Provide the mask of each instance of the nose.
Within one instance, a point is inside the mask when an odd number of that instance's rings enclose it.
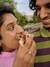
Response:
[[[47,11],[45,7],[42,7],[39,13],[39,17],[42,19],[45,19],[43,18],[47,17]]]
[[[18,34],[19,32],[19,34],[24,32],[24,29],[20,26],[18,24],[16,32]]]

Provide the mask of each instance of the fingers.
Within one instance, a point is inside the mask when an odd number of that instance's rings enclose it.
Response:
[[[32,56],[28,65],[28,67],[33,67],[34,63],[34,59],[36,58],[33,57]]]
[[[23,46],[22,48],[21,44],[18,50],[17,57],[17,63],[20,59],[22,61],[18,63],[20,63],[20,67],[31,67],[34,62],[34,58],[36,53],[36,44],[34,40],[33,39],[34,36],[31,35],[31,36],[26,37],[26,41],[24,45]],[[15,60],[16,60],[16,59],[15,58]]]
[[[28,65],[30,62],[31,56],[27,53],[24,57],[24,67],[28,67]]]
[[[29,33],[26,31],[23,32],[24,36],[25,35]]]
[[[35,56],[36,50],[35,42],[33,40],[33,36],[31,34],[30,36],[26,38],[26,41],[24,46],[22,48],[20,44],[20,47],[18,53],[22,54],[22,56],[25,56],[29,51],[33,53],[31,54],[34,54]]]
[[[23,46],[22,51],[22,55],[24,55],[28,52],[30,47],[31,47],[33,39],[33,37],[31,36],[29,37],[27,37],[26,40],[25,44]]]
[[[26,37],[26,41],[24,45],[22,46],[20,45],[19,51],[17,51],[21,53],[22,51],[22,55],[25,55],[28,51],[33,52],[31,53],[35,55],[36,53],[36,45],[34,40],[33,39],[34,36],[29,34],[30,35]]]
[[[33,40],[33,36],[32,35],[28,36],[27,34],[26,39],[26,41],[24,45],[27,49],[29,49],[31,45]]]
[[[32,45],[29,50],[32,54],[34,57],[37,51],[36,46],[36,44],[34,40],[33,39]]]
[[[34,63],[35,56],[37,51],[36,46],[36,44],[34,40],[33,40],[32,44],[29,50],[25,56],[25,60],[27,57],[27,64],[28,62],[27,67],[31,67]]]

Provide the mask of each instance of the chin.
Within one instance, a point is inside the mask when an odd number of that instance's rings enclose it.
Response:
[[[48,30],[50,29],[50,27],[43,27]]]
[[[44,28],[50,29],[50,25],[43,25]]]

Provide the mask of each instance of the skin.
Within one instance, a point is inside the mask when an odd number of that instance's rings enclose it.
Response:
[[[5,20],[1,27],[1,30],[2,42],[3,51],[11,51],[19,47],[19,43],[17,39],[21,34],[24,30],[23,30],[21,26],[18,25],[18,22],[16,18],[11,14],[7,13],[8,14],[4,14],[4,16],[3,16]]]
[[[36,51],[36,46],[35,41],[34,41],[32,36],[30,36],[30,37],[26,39],[26,42],[24,46],[22,48],[20,45],[20,47],[14,61],[13,67],[32,67],[33,63],[34,65],[34,60],[36,53],[37,49]],[[27,53],[30,51],[31,51],[31,54]]]
[[[43,25],[47,30],[48,28],[49,33],[50,31],[50,0],[36,0],[37,12],[38,17],[42,20]]]
[[[23,35],[24,33],[25,35],[29,33],[27,32],[25,32],[22,28],[22,27],[17,24],[19,24],[16,17],[10,13],[6,13],[3,15],[4,21],[4,22],[1,27],[0,29],[0,33],[2,37],[1,41],[2,43],[2,45],[1,45],[3,49],[4,52],[11,52],[16,49],[18,49],[17,52],[16,56],[15,57],[14,62],[12,67],[32,67],[32,66],[34,62],[35,55],[37,50],[36,49],[36,44],[34,40],[33,41],[33,37],[31,34],[30,36],[26,38],[25,44],[22,46],[19,44],[18,37]],[[31,53],[32,54],[29,54],[29,50]]]

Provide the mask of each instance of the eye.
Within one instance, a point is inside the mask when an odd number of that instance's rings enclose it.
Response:
[[[8,30],[12,30],[10,31],[14,30],[14,26],[10,26],[9,25]]]
[[[45,7],[49,9],[50,9],[50,3],[45,6]]]

